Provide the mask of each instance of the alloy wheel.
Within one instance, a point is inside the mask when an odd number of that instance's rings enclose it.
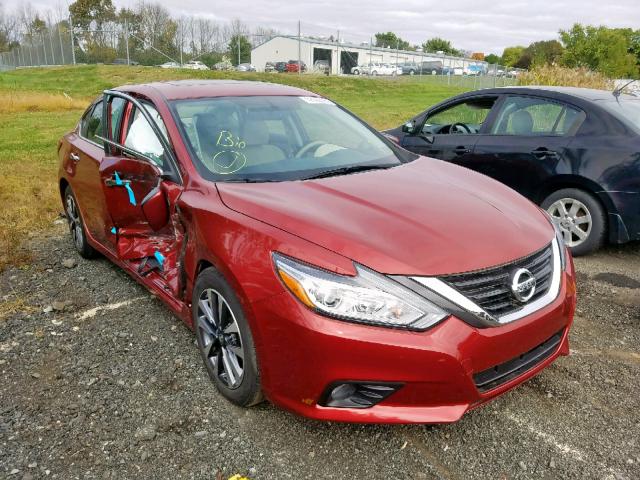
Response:
[[[236,319],[228,303],[220,293],[213,289],[205,289],[200,296],[197,309],[197,326],[201,341],[201,346],[205,359],[209,362],[216,377],[220,381],[229,389],[237,389],[242,382],[244,371],[244,363],[245,353],[242,339]]]
[[[590,235],[593,223],[591,214],[585,204],[576,199],[570,198],[563,198],[556,201],[548,207],[547,211],[554,219],[560,228],[565,242],[568,247],[574,247],[584,242]]]
[[[70,231],[75,245],[78,250],[82,250],[84,242],[84,236],[78,208],[74,198],[72,195],[67,195],[66,200],[66,214]]]

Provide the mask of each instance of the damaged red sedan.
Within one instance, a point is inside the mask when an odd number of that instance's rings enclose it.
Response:
[[[59,187],[75,247],[83,258],[103,254],[155,294],[194,330],[205,367],[220,393],[235,404],[248,407],[264,399],[306,417],[350,422],[425,423],[450,422],[535,375],[561,355],[568,355],[568,333],[575,307],[575,280],[572,261],[551,219],[535,205],[500,183],[461,167],[406,152],[332,101],[300,89],[256,82],[212,81],[183,81],[130,86],[107,91],[89,107],[76,128],[59,141]]]

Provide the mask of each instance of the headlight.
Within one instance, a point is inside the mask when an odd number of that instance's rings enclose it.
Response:
[[[331,317],[360,323],[420,330],[427,328],[446,318],[449,314],[437,306],[382,275],[356,264],[357,276],[343,276],[304,264],[274,252],[274,260],[276,269],[283,282],[294,295],[304,304],[310,308]]]
[[[557,243],[560,254],[560,261],[562,270],[564,270],[566,265],[567,248],[565,243],[563,234],[561,229],[557,222],[549,213],[544,210],[542,210],[546,215],[548,219],[553,227],[555,231],[555,240]]]

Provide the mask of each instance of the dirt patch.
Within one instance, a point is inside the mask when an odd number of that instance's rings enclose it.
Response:
[[[593,277],[594,280],[606,283],[616,287],[635,289],[640,289],[640,281],[634,279],[626,275],[618,273],[612,272],[607,272],[605,273],[599,273]]]
[[[557,362],[529,382],[484,407],[469,413],[457,424],[437,426],[368,426],[322,423],[299,418],[265,403],[247,410],[234,407],[222,398],[209,381],[195,346],[193,335],[156,299],[105,259],[86,261],[75,256],[63,224],[58,226],[54,236],[34,239],[29,246],[35,262],[20,269],[13,267],[0,274],[1,297],[12,303],[0,325],[0,477],[22,479],[125,478],[226,479],[237,473],[257,479],[409,478],[414,479],[636,479],[640,464],[638,379],[640,375],[640,334],[639,307],[630,300],[637,292],[627,285],[640,273],[640,256],[634,246],[575,260],[579,273],[579,313],[569,338],[574,354]],[[597,278],[621,279],[627,287],[617,286]],[[630,292],[629,301],[621,302],[621,292]]]

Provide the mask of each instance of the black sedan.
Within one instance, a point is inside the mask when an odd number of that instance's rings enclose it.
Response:
[[[565,241],[576,256],[597,250],[604,242],[619,243],[640,239],[640,97],[611,91],[563,87],[510,87],[473,91],[449,99],[430,108],[402,126],[384,132],[407,150],[461,165],[485,174],[511,187],[546,209],[556,220],[564,232]]]

